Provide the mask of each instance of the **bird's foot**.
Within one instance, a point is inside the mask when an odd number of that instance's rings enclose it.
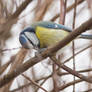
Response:
[[[39,52],[35,52],[35,55],[39,60],[43,58]]]

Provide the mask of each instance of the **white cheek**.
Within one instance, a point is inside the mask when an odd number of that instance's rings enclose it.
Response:
[[[28,40],[27,44],[30,49],[33,49],[33,46]]]
[[[37,37],[34,33],[29,32],[25,32],[25,34],[33,43],[33,44],[37,46],[39,43],[39,41]]]
[[[28,48],[31,49],[33,49],[33,46],[25,36],[26,35],[20,35],[26,39]]]

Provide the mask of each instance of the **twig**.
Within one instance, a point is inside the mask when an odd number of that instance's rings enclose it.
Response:
[[[0,75],[4,72],[11,63],[13,63],[14,58],[15,60],[16,55],[15,55],[13,56],[12,56],[8,62],[0,67]]]
[[[71,74],[81,79],[86,81],[87,82],[91,83],[92,81],[92,79],[85,76],[81,74],[80,74],[77,72],[73,70],[65,65],[61,64],[55,57],[51,57],[51,58],[54,62],[56,64],[61,68],[65,70]]]
[[[51,4],[53,0],[45,0],[43,4],[40,4],[40,10],[39,8],[37,12],[37,8],[36,10],[35,14],[36,12],[35,16],[36,15],[35,17],[35,21],[39,21],[42,20],[44,16],[48,9],[48,8]]]
[[[73,21],[72,28],[74,31],[75,27],[76,15],[76,10],[77,4],[77,0],[75,0],[75,5],[74,10]],[[74,56],[75,52],[75,44],[73,40],[72,44],[72,48],[73,58],[73,69],[75,72],[75,54]],[[73,92],[75,92],[75,83],[73,86]],[[75,82],[75,75],[73,79],[74,79]]]
[[[11,91],[9,92],[15,92],[24,88],[25,87],[27,87],[31,85],[32,83],[31,81],[30,83],[23,85],[18,88],[14,89]],[[35,80],[35,82],[40,82],[38,81],[45,80],[43,82],[48,79],[53,75],[51,73],[51,75],[44,77],[43,77],[39,79]]]
[[[54,85],[53,90],[54,92],[58,92],[59,91],[57,81],[58,81],[57,76],[56,68],[56,64],[54,62],[52,67],[53,69],[52,80],[53,78],[53,87]]]
[[[64,0],[60,0],[60,18],[59,22],[60,24],[64,24],[65,22],[66,10],[66,8],[67,0],[65,0],[65,3]]]
[[[12,62],[11,66],[8,72],[9,73],[10,73],[16,69],[17,67],[23,63],[25,56],[27,52],[27,50],[22,48],[18,53],[15,58],[14,60],[14,57],[12,61],[15,61],[13,62]],[[6,92],[6,89],[8,91],[9,90],[11,85],[13,81],[13,80],[9,83],[7,84],[9,85],[4,86],[4,88],[3,92]],[[23,55],[23,53],[24,53],[24,54]]]
[[[66,12],[68,12],[72,10],[75,6],[75,3],[74,3],[66,9]],[[55,21],[59,16],[61,14],[58,14],[54,16],[51,20],[51,21]],[[78,1],[77,5],[81,4],[83,2],[87,0],[78,0]]]
[[[91,68],[89,69],[88,69],[77,71],[79,73],[91,72],[92,70],[92,68]],[[67,75],[71,73],[65,72],[58,72],[58,75],[61,76]]]
[[[11,62],[10,60],[9,62],[8,62],[2,66],[0,68],[0,75],[4,72]]]
[[[75,56],[86,50],[91,47],[92,47],[92,44],[86,47],[74,54],[74,56]],[[70,57],[61,64],[64,64],[66,63],[73,58],[73,56]]]
[[[23,74],[20,74],[32,83],[43,90],[43,91],[48,92],[47,90],[40,86],[35,82],[28,77]]]
[[[17,9],[12,16],[9,17],[8,20],[13,19],[18,17],[21,13],[27,6],[31,1],[34,1],[32,0],[26,0],[28,1],[24,1]]]
[[[92,88],[89,89],[85,91],[79,91],[82,92],[92,92]]]
[[[48,78],[48,77],[44,79],[44,81],[39,85],[41,86],[45,83]],[[34,91],[37,92],[37,90],[40,88],[38,88]]]
[[[16,50],[21,48],[23,47],[17,47],[17,48],[5,49],[1,50],[3,49],[0,49],[0,53],[8,51]]]
[[[15,89],[8,92],[15,92],[20,90],[31,85],[33,83],[30,83],[23,85],[18,88]]]
[[[7,39],[7,37],[9,34],[10,29],[14,23],[16,23],[18,19],[17,20],[18,17],[21,13],[27,6],[32,0],[26,0],[28,1],[24,1],[12,15],[8,17],[7,21],[2,25],[0,25],[0,39]],[[8,30],[6,31],[4,33],[4,30]],[[5,27],[5,25],[6,25],[6,26]]]
[[[58,89],[61,90],[62,90],[70,86],[83,81],[84,80],[79,79],[74,81],[73,81],[63,85]]]

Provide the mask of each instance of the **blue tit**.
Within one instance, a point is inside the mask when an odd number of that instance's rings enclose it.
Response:
[[[63,25],[55,23],[48,21],[42,21],[34,23],[29,27],[28,27],[21,32],[19,36],[19,40],[22,46],[27,49],[35,48],[35,47],[40,49],[42,48],[46,48],[46,47],[54,45],[65,37],[71,32],[72,32],[72,29],[69,28]],[[87,39],[92,39],[92,35],[87,35],[82,34],[78,37],[80,38]]]

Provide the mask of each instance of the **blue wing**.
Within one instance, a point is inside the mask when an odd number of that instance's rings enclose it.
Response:
[[[39,26],[52,29],[62,29],[68,32],[72,32],[72,29],[69,28],[63,25],[52,22],[48,21],[41,21],[39,22],[33,23],[32,26],[34,28],[37,26]]]

